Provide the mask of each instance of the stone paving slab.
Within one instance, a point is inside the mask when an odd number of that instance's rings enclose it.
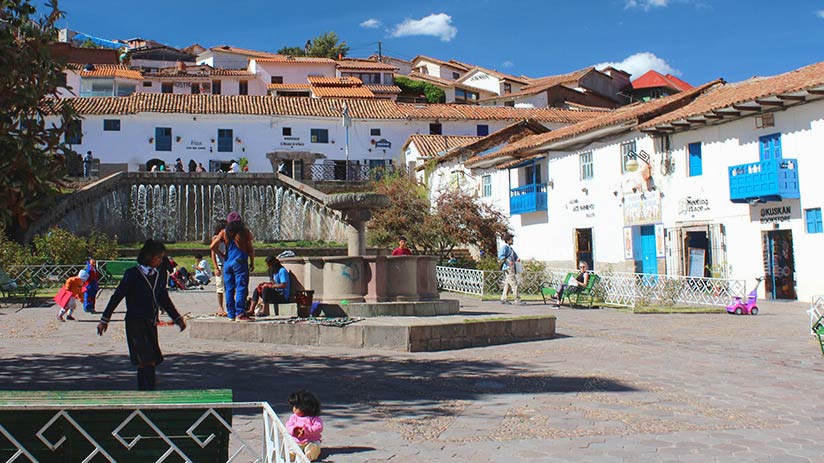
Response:
[[[305,386],[317,393],[324,405],[326,462],[419,462],[423,461],[522,462],[643,462],[824,461],[824,402],[820,401],[824,357],[808,330],[807,304],[764,301],[757,317],[739,317],[723,314],[673,315],[636,315],[616,310],[552,310],[541,304],[507,306],[449,294],[461,301],[461,311],[502,317],[550,313],[558,317],[557,339],[441,352],[412,353],[313,346],[292,346],[193,339],[173,327],[159,329],[166,361],[158,368],[158,386],[163,389],[232,388],[237,401],[268,401],[285,420],[289,412],[286,398],[291,391]],[[93,335],[97,317],[79,314],[77,322],[58,322],[55,307],[5,308],[0,308],[0,389],[134,389],[133,369],[128,361],[121,311],[104,337]],[[216,311],[214,293],[204,291],[172,294],[181,311],[203,316]],[[253,431],[260,423],[252,416],[242,426]],[[109,299],[109,291],[100,297],[101,306]]]

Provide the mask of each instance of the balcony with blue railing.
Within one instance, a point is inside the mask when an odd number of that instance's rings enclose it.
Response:
[[[520,187],[514,188],[510,190],[510,214],[513,215],[547,210],[547,184],[529,184]]]
[[[799,198],[798,164],[796,159],[774,159],[765,161],[732,166],[728,167],[730,194],[730,200],[735,203],[778,201],[789,198]]]

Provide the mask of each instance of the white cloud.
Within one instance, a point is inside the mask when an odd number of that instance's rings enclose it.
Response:
[[[400,37],[422,35],[438,37],[441,41],[448,42],[452,40],[458,32],[457,28],[451,25],[452,17],[444,13],[438,13],[427,16],[420,19],[413,19],[407,18],[402,22],[394,27],[391,32],[391,37]]]
[[[370,18],[360,23],[360,27],[367,28],[378,28],[382,24],[381,21],[375,18]]]
[[[650,52],[641,52],[630,56],[619,62],[608,62],[600,63],[595,65],[596,69],[601,69],[612,66],[611,67],[625,71],[631,74],[633,78],[637,78],[651,69],[663,74],[681,75],[680,71],[676,70],[663,59]]]
[[[824,19],[824,10],[820,10],[815,13],[815,15],[818,17]]]
[[[510,68],[514,66],[514,64],[511,60],[507,60],[502,63],[502,67],[505,68]]]
[[[669,5],[669,0],[626,0],[625,9],[636,8],[641,8],[648,12],[651,8],[661,7],[665,7]]]

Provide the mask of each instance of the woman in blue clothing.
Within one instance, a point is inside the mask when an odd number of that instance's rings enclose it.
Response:
[[[250,272],[254,272],[254,258],[253,235],[243,222],[239,213],[232,211],[227,216],[227,227],[215,237],[210,245],[210,249],[217,254],[221,254],[220,247],[221,242],[225,243],[226,251],[222,272],[224,277],[226,311],[230,320],[247,321],[251,320],[245,312],[246,300],[249,292],[248,285]]]

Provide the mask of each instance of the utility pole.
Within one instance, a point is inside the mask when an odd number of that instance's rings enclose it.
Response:
[[[349,114],[349,110],[348,106],[346,102],[344,102],[341,112],[342,120],[342,124],[345,129],[345,158],[346,180],[349,181],[349,168],[350,170],[349,161],[349,127],[351,126],[352,122],[351,118]]]
[[[382,42],[380,41],[378,41],[378,49],[379,61],[381,62],[383,61],[382,50]]]

